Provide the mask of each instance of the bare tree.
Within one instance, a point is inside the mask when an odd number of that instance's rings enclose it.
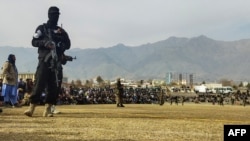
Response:
[[[222,85],[223,86],[232,86],[232,82],[233,84],[232,80],[225,79],[221,79],[220,82]]]
[[[99,85],[101,85],[105,82],[104,81],[101,76],[99,76],[96,78],[96,82],[97,81]]]

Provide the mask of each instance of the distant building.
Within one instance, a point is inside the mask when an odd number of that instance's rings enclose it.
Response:
[[[163,83],[164,85],[164,81],[162,80],[158,80],[154,79],[153,81],[152,79],[152,85],[153,87],[162,85]]]
[[[166,74],[166,84],[170,84],[173,80],[173,73],[169,72]]]
[[[63,77],[62,83],[68,83],[68,77]]]
[[[186,85],[190,84],[188,85],[192,86],[194,82],[194,74],[192,73],[183,73],[173,72],[169,72],[167,73],[166,74],[166,79],[165,77],[166,83],[167,84],[172,84],[170,83],[174,82],[180,85]]]
[[[180,79],[182,80],[178,83],[182,85],[187,85],[187,80],[185,79]]]
[[[35,73],[19,73],[18,76],[19,80],[21,78],[25,81],[27,79],[32,79],[34,82],[35,77]],[[0,74],[0,78],[3,78],[3,74]]]
[[[222,87],[222,84],[220,83],[209,83],[204,85],[206,86],[206,87],[210,89],[218,88]]]
[[[32,79],[34,82],[35,77],[35,73],[19,73],[18,76],[18,78],[22,78],[24,80],[28,79]]]
[[[245,88],[248,84],[248,82],[244,81],[243,83],[242,81],[242,84]]]
[[[18,79],[22,78],[25,82],[26,79],[31,79],[33,82],[35,79],[35,73],[19,73],[18,75]],[[63,81],[62,79],[63,83],[68,83],[68,78],[67,77],[63,77]],[[3,79],[3,74],[0,74],[0,78]]]

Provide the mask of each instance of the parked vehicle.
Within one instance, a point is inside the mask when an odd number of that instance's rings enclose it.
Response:
[[[214,88],[212,89],[212,93],[225,94],[229,94],[233,92],[233,88],[229,86],[224,86],[222,87]]]
[[[204,85],[196,85],[198,86],[194,86],[194,92],[197,93],[206,93],[207,91],[207,87]]]

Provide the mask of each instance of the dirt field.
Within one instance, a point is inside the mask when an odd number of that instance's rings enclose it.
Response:
[[[179,105],[174,105],[170,106],[168,102],[161,106],[154,104],[139,105],[133,104],[127,104],[125,108],[118,108],[114,105],[73,105],[57,106],[57,109],[63,113],[47,118],[42,117],[43,106],[38,106],[33,117],[27,117],[23,115],[23,111],[27,109],[27,107],[17,108],[4,108],[2,113],[0,113],[0,141],[77,141],[108,141],[112,140],[117,141],[187,141],[223,141],[223,124],[250,124],[250,106],[243,107],[238,105],[233,106],[229,105],[222,106],[216,105],[187,103],[183,106]]]

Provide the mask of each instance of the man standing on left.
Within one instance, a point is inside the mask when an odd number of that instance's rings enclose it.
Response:
[[[5,62],[2,69],[3,78],[2,95],[4,98],[4,105],[7,107],[12,106],[13,108],[16,107],[20,107],[17,100],[18,98],[17,92],[18,76],[18,72],[15,64],[16,58],[14,54],[10,54],[8,57],[8,61]]]

